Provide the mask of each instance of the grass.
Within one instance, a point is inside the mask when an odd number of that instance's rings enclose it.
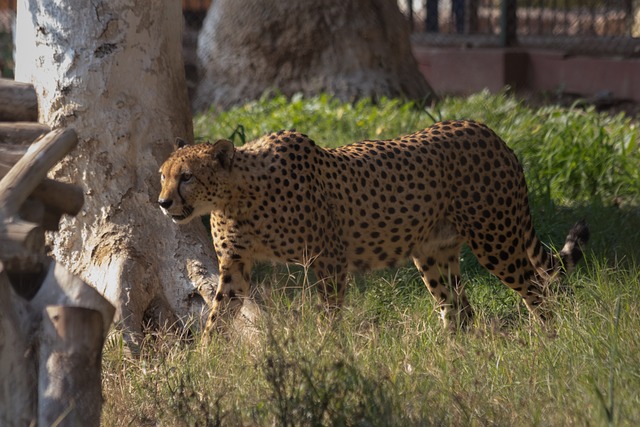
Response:
[[[640,210],[638,206],[640,157],[637,125],[622,116],[609,117],[590,110],[547,107],[533,111],[512,97],[480,94],[464,99],[446,99],[425,112],[395,100],[344,105],[327,97],[263,100],[217,115],[203,115],[194,120],[197,135],[211,140],[229,136],[238,128],[248,140],[272,130],[292,127],[311,135],[318,144],[335,146],[360,139],[391,137],[420,129],[439,119],[473,118],[489,124],[513,147],[525,165],[538,233],[543,240],[558,247],[571,223],[586,216],[593,233],[585,261],[567,281],[574,294],[554,297],[551,302],[556,314],[552,326],[544,328],[531,320],[517,296],[479,267],[470,252],[463,252],[463,276],[478,319],[468,332],[449,337],[441,328],[431,300],[413,267],[354,276],[340,320],[327,319],[318,307],[312,281],[302,267],[258,268],[254,275],[255,290],[265,309],[252,339],[215,337],[211,343],[188,342],[168,332],[148,335],[140,358],[132,359],[124,353],[120,336],[114,334],[106,344],[103,366],[103,425],[174,425],[197,426],[234,425],[343,425],[347,426],[434,425],[638,425],[640,421],[640,279],[638,237]],[[236,132],[236,143],[240,143],[242,133]]]

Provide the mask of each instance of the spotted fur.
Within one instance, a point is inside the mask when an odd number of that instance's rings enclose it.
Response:
[[[321,293],[328,306],[341,306],[344,297],[346,276],[349,271],[364,271],[394,266],[412,259],[429,291],[434,297],[446,327],[453,329],[470,321],[474,314],[460,280],[459,251],[464,243],[468,244],[480,263],[506,285],[521,295],[527,307],[541,317],[546,317],[540,306],[548,292],[547,284],[563,268],[572,269],[582,256],[582,247],[589,237],[585,223],[576,224],[558,258],[547,252],[535,234],[529,209],[527,188],[522,168],[515,155],[495,133],[484,125],[470,121],[440,122],[427,129],[392,140],[360,142],[334,149],[321,148],[304,134],[288,131],[274,133],[237,148],[226,140],[177,149],[161,167],[162,187],[159,203],[165,213],[180,224],[210,212],[212,235],[220,270],[220,280],[207,329],[213,329],[222,312],[236,312],[248,293],[251,268],[257,260],[310,264],[319,280]]]

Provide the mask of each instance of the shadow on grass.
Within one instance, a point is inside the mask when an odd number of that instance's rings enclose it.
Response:
[[[532,212],[538,236],[544,243],[551,244],[556,248],[560,249],[566,233],[574,223],[585,218],[590,228],[590,239],[585,252],[585,258],[595,257],[619,268],[628,268],[637,265],[640,260],[640,240],[639,236],[640,226],[640,207],[633,205],[606,205],[597,201],[589,204],[582,204],[569,207],[556,205],[550,202],[533,204]]]

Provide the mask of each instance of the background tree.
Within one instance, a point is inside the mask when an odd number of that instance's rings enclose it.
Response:
[[[104,294],[117,308],[117,317],[131,334],[127,334],[130,344],[135,344],[144,323],[172,323],[202,309],[202,300],[195,292],[201,288],[205,297],[215,283],[217,268],[208,236],[199,222],[178,228],[162,215],[156,204],[159,188],[158,167],[170,152],[175,136],[193,140],[192,119],[187,99],[180,40],[182,19],[179,1],[162,2],[115,0],[21,0],[18,5],[16,79],[34,84],[38,96],[40,121],[54,128],[70,127],[77,131],[79,146],[51,172],[55,178],[82,186],[85,193],[85,207],[78,217],[63,219],[59,233],[52,237],[52,253],[56,259]]]
[[[223,108],[259,97],[266,91],[275,89],[289,96],[299,92],[308,95],[329,92],[346,101],[364,97],[403,97],[420,101],[428,101],[435,95],[420,72],[411,51],[408,24],[394,1],[382,0],[297,0],[293,1],[273,0],[217,0],[212,3],[198,40],[198,57],[201,63],[202,75],[193,104],[195,109],[203,109],[212,104]]]

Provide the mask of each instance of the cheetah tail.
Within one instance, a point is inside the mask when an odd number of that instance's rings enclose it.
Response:
[[[564,246],[559,254],[564,270],[568,273],[574,270],[579,261],[583,258],[583,249],[586,245],[590,237],[588,225],[584,219],[574,225],[569,232],[566,238]]]

